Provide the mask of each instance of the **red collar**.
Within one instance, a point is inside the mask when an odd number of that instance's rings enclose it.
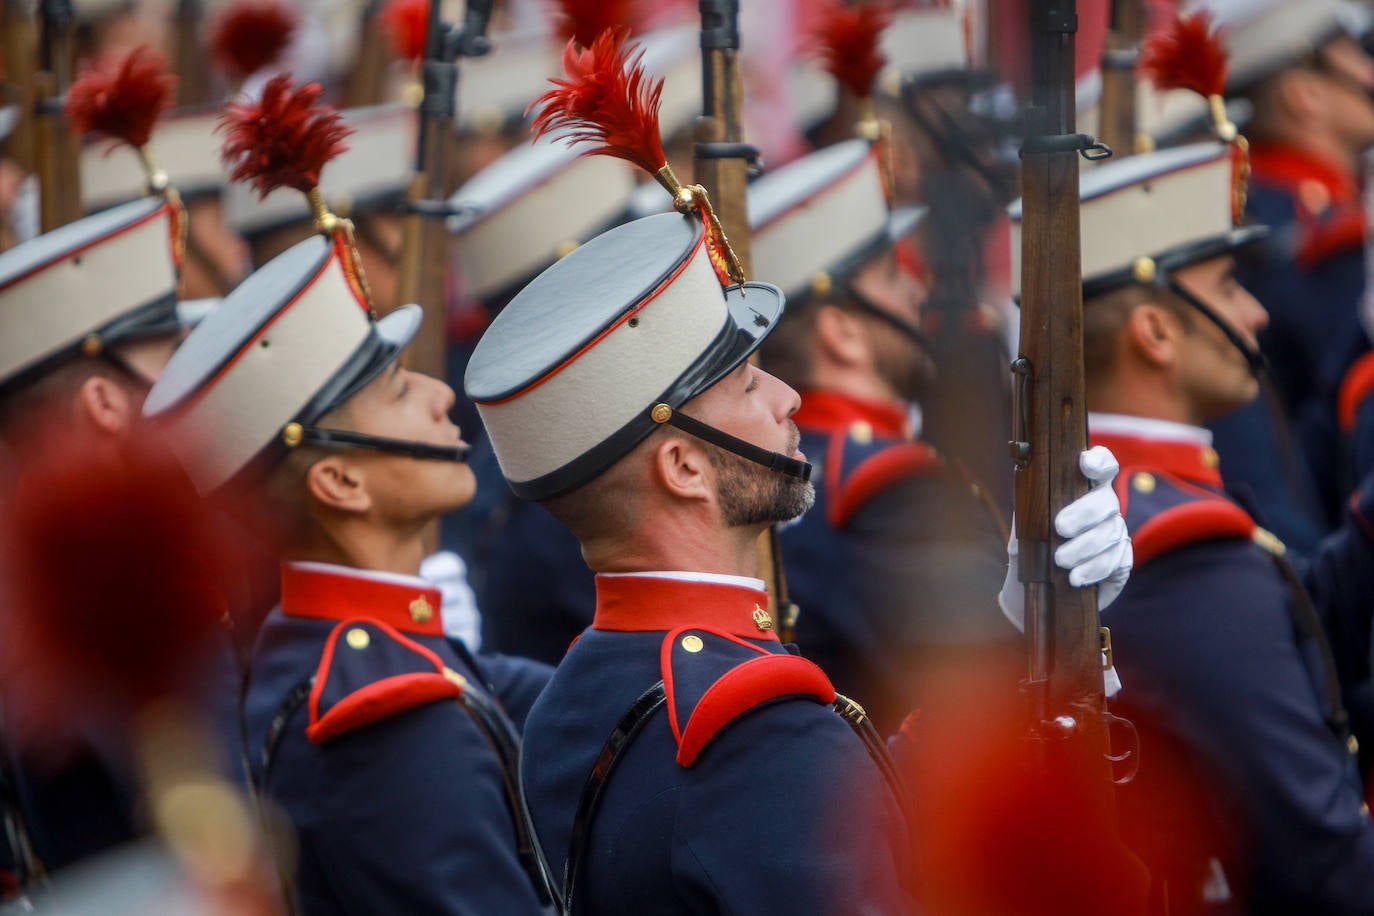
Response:
[[[1090,433],[1091,445],[1104,445],[1113,452],[1125,473],[1138,469],[1148,469],[1173,475],[1195,483],[1219,489],[1223,487],[1217,452],[1209,446],[1198,443],[1113,433]]]
[[[666,631],[695,626],[748,639],[777,639],[767,593],[750,587],[718,583],[682,581],[655,577],[625,576],[596,576],[597,604],[593,625],[596,629],[627,632]]]
[[[412,582],[400,581],[405,577],[383,578],[377,574],[340,567],[304,566],[283,562],[281,605],[283,612],[289,616],[328,620],[340,620],[361,617],[385,623],[403,632],[442,636],[441,594],[438,589],[419,580]]]
[[[1360,204],[1360,194],[1357,177],[1339,163],[1332,160],[1295,147],[1269,144],[1255,144],[1250,151],[1250,161],[1254,179],[1260,182],[1277,184],[1294,191],[1308,210],[1317,213],[1336,205]],[[1316,206],[1322,201],[1304,199],[1304,183],[1321,185],[1328,196],[1326,206]]]
[[[850,433],[857,425],[866,424],[869,433],[892,438],[911,439],[912,435],[905,407],[899,403],[864,399],[827,390],[808,389],[801,392],[801,406],[792,418],[801,428],[816,431]]]

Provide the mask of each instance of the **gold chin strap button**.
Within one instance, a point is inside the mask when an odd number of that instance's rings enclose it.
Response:
[[[828,273],[822,271],[817,273],[812,276],[810,285],[812,294],[818,296],[825,296],[829,294],[833,287],[833,283],[832,279]]]
[[[303,438],[303,428],[300,423],[293,422],[286,425],[283,429],[281,435],[283,442],[290,448],[295,448],[300,444]]]
[[[83,354],[90,357],[97,356],[103,350],[103,345],[100,337],[95,334],[90,334],[84,338],[81,344],[81,350]]]
[[[671,407],[664,403],[659,403],[651,409],[651,417],[654,422],[660,424],[666,423],[671,417],[673,412]]]
[[[1157,266],[1154,260],[1148,257],[1140,257],[1133,262],[1132,269],[1133,276],[1136,282],[1141,283],[1152,283],[1155,279],[1157,275]]]

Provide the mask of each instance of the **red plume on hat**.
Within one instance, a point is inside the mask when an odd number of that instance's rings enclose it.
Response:
[[[1215,128],[1223,140],[1235,139],[1236,129],[1227,116],[1222,98],[1227,77],[1228,56],[1217,32],[1212,29],[1210,16],[1205,10],[1194,14],[1177,16],[1163,29],[1150,36],[1143,44],[1138,69],[1161,92],[1184,88],[1200,95],[1211,104]]]
[[[393,52],[397,59],[410,62],[416,62],[422,59],[425,53],[429,26],[430,0],[390,0],[382,11],[379,20],[389,38]]]
[[[630,30],[622,26],[603,32],[585,49],[572,38],[562,54],[566,78],[549,80],[555,86],[538,97],[525,113],[539,109],[531,128],[536,139],[550,133],[572,143],[593,144],[582,155],[608,155],[631,162],[651,174],[673,197],[676,208],[681,212],[698,211],[708,229],[707,239],[712,261],[723,284],[744,282],[743,268],[731,249],[702,185],[682,186],[665,159],[659,125],[659,111],[663,80],[650,81],[642,65],[643,52],[633,45],[626,45]]]
[[[81,134],[91,134],[140,149],[146,148],[158,117],[171,105],[177,79],[168,71],[166,58],[144,46],[139,46],[126,55],[86,69],[67,92],[65,112],[74,131]]]
[[[290,187],[308,195],[316,191],[324,164],[348,149],[343,140],[353,132],[334,108],[317,103],[324,90],[317,82],[295,87],[289,74],[281,74],[268,81],[259,100],[230,103],[220,121],[219,130],[227,136],[221,152],[222,161],[233,169],[229,180],[250,182],[262,199],[278,187]]]
[[[276,62],[288,47],[297,28],[296,13],[280,0],[238,0],[217,14],[210,27],[208,43],[214,62],[233,79],[241,81]]]
[[[222,163],[232,168],[230,180],[249,182],[262,199],[277,188],[288,187],[306,194],[318,229],[344,250],[343,265],[356,294],[365,302],[372,302],[360,257],[353,243],[352,223],[331,213],[319,188],[320,175],[326,163],[349,149],[343,141],[354,131],[343,120],[337,110],[318,101],[324,90],[317,82],[295,87],[290,74],[280,74],[267,82],[259,99],[229,104],[217,128],[227,136],[221,150]]]
[[[1233,219],[1238,225],[1244,214],[1249,173],[1248,144],[1228,115],[1223,97],[1229,61],[1227,52],[1206,10],[1194,14],[1177,16],[1163,29],[1149,37],[1142,46],[1139,70],[1161,92],[1183,89],[1198,93],[1208,102],[1215,132],[1222,141],[1232,144],[1233,182]]]
[[[832,0],[822,10],[813,41],[827,71],[857,99],[868,99],[872,94],[875,80],[888,61],[880,48],[880,37],[893,20],[893,11],[886,2],[872,2],[849,7],[838,0]]]
[[[639,27],[633,15],[634,3],[630,0],[557,0],[560,31],[564,38],[588,49],[599,36],[608,31],[622,26],[634,31]]]

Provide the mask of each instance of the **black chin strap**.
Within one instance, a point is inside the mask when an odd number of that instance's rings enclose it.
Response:
[[[851,300],[865,313],[881,321],[905,337],[929,356],[932,351],[929,337],[915,325],[887,311],[853,288],[845,285],[842,294]]]
[[[1171,277],[1166,280],[1167,288],[1186,303],[1213,323],[1241,353],[1246,360],[1253,375],[1260,377],[1268,372],[1269,365],[1266,356],[1252,347],[1226,322],[1209,306]]]
[[[808,482],[812,472],[812,465],[808,462],[795,459],[777,452],[769,451],[710,426],[672,408],[668,404],[660,403],[651,408],[651,416],[655,423],[671,425],[693,436],[769,469]]]
[[[290,423],[282,431],[282,438],[288,447],[294,448],[304,443],[327,448],[350,449],[366,449],[401,455],[418,459],[437,460],[462,463],[467,461],[470,450],[469,446],[443,446],[374,436],[350,431],[305,427],[298,423]]]

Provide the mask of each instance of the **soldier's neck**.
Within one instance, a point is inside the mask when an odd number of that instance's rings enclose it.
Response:
[[[418,575],[421,563],[427,553],[424,538],[424,528],[397,530],[386,528],[362,519],[351,519],[319,526],[310,543],[296,546],[286,552],[285,560],[327,563],[360,569]]]
[[[636,535],[598,543],[583,543],[583,556],[589,567],[596,573],[613,573],[667,571],[699,572],[752,577],[758,576],[757,545],[759,531],[756,527],[726,529],[710,526],[695,530],[689,525],[661,525]]]

